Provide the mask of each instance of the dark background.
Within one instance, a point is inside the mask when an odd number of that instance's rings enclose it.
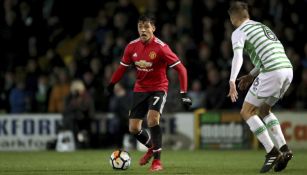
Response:
[[[240,108],[245,92],[240,92],[240,102],[232,105],[226,96],[228,92],[228,85],[232,56],[231,40],[230,39],[233,28],[229,20],[227,12],[229,1],[223,0],[150,0],[146,1],[130,0],[99,0],[76,0],[72,1],[56,0],[0,0],[0,93],[0,110],[4,113],[36,113],[63,112],[61,107],[57,108],[52,107],[50,99],[57,99],[56,104],[61,105],[61,99],[52,96],[60,93],[52,93],[57,86],[60,90],[67,88],[61,93],[61,97],[68,95],[67,89],[71,81],[75,79],[83,80],[90,95],[93,99],[96,112],[113,112],[120,109],[116,109],[118,93],[111,95],[106,93],[105,88],[118,64],[126,44],[130,41],[138,37],[136,24],[140,13],[150,14],[156,18],[156,36],[169,45],[187,67],[189,80],[189,94],[195,102],[191,110],[202,107],[212,110],[223,109],[231,110]],[[284,99],[277,104],[276,109],[307,109],[307,53],[306,30],[306,0],[249,0],[251,19],[262,22],[270,27],[284,45],[286,52],[294,67],[294,77],[293,82]],[[165,111],[170,112],[183,110],[178,102],[179,82],[176,74],[172,69],[169,73],[170,86]],[[134,83],[134,72],[129,70],[121,82],[125,96],[129,98]],[[246,57],[240,74],[243,74],[251,70],[253,66]]]

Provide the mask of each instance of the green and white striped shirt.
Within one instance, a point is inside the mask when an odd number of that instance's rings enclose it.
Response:
[[[249,55],[251,61],[256,68],[260,69],[260,72],[267,72],[283,68],[293,68],[288,58],[285,53],[284,47],[273,32],[265,25],[261,23],[252,20],[248,20],[239,26],[232,34],[232,43],[233,51],[239,49],[243,49],[244,52]]]

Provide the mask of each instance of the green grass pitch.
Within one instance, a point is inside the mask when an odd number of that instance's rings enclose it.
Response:
[[[154,174],[149,172],[149,164],[141,167],[138,164],[138,159],[144,153],[136,151],[129,151],[132,158],[132,166],[127,170],[113,170],[109,164],[109,157],[113,150],[96,150],[94,151],[78,151],[70,153],[60,153],[52,151],[40,152],[0,152],[0,175],[78,175],[89,175],[93,174],[100,175],[104,174],[108,175],[113,174],[129,174],[134,175],[138,174],[142,175],[147,174]],[[162,159],[164,166],[164,170],[155,174],[169,174],[173,175],[178,174],[182,175],[187,174],[218,175],[227,175],[238,174],[245,175],[258,174],[264,160],[264,150],[255,151],[251,150],[211,151],[213,150],[183,151],[169,151],[165,150],[162,155]],[[272,169],[268,174],[297,175],[307,175],[307,150],[304,151],[294,151],[294,157],[289,163],[287,169],[279,173],[275,173]]]

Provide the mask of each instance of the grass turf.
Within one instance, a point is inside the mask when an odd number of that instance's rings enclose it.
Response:
[[[0,175],[68,175],[79,174],[86,175],[95,174],[99,175],[104,174],[129,174],[133,175],[138,174],[150,174],[148,165],[140,167],[138,164],[138,159],[144,153],[135,151],[131,151],[130,154],[132,158],[132,165],[129,169],[124,171],[120,170],[113,170],[109,164],[109,157],[113,150],[96,150],[94,151],[79,151],[70,153],[46,152],[0,152]],[[258,174],[264,160],[264,150],[256,151],[247,150],[229,151],[219,151],[199,150],[197,151],[163,151],[162,158],[164,166],[164,170],[154,174],[181,174],[179,175],[188,174],[217,175],[241,174],[244,175]],[[307,175],[307,150],[305,151],[294,151],[294,157],[288,165],[287,169],[278,174],[287,175]],[[268,174],[277,174],[271,170]]]

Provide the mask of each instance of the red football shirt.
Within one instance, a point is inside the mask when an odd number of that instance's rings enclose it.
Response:
[[[148,43],[144,43],[139,39],[132,41],[127,45],[125,49],[124,54],[120,63],[121,65],[126,66],[134,65],[136,69],[136,80],[134,88],[135,93],[136,92],[164,91],[167,92],[168,88],[167,69],[168,67],[172,67],[180,63],[179,59],[171,50],[168,45],[163,42],[159,39],[154,36]]]

